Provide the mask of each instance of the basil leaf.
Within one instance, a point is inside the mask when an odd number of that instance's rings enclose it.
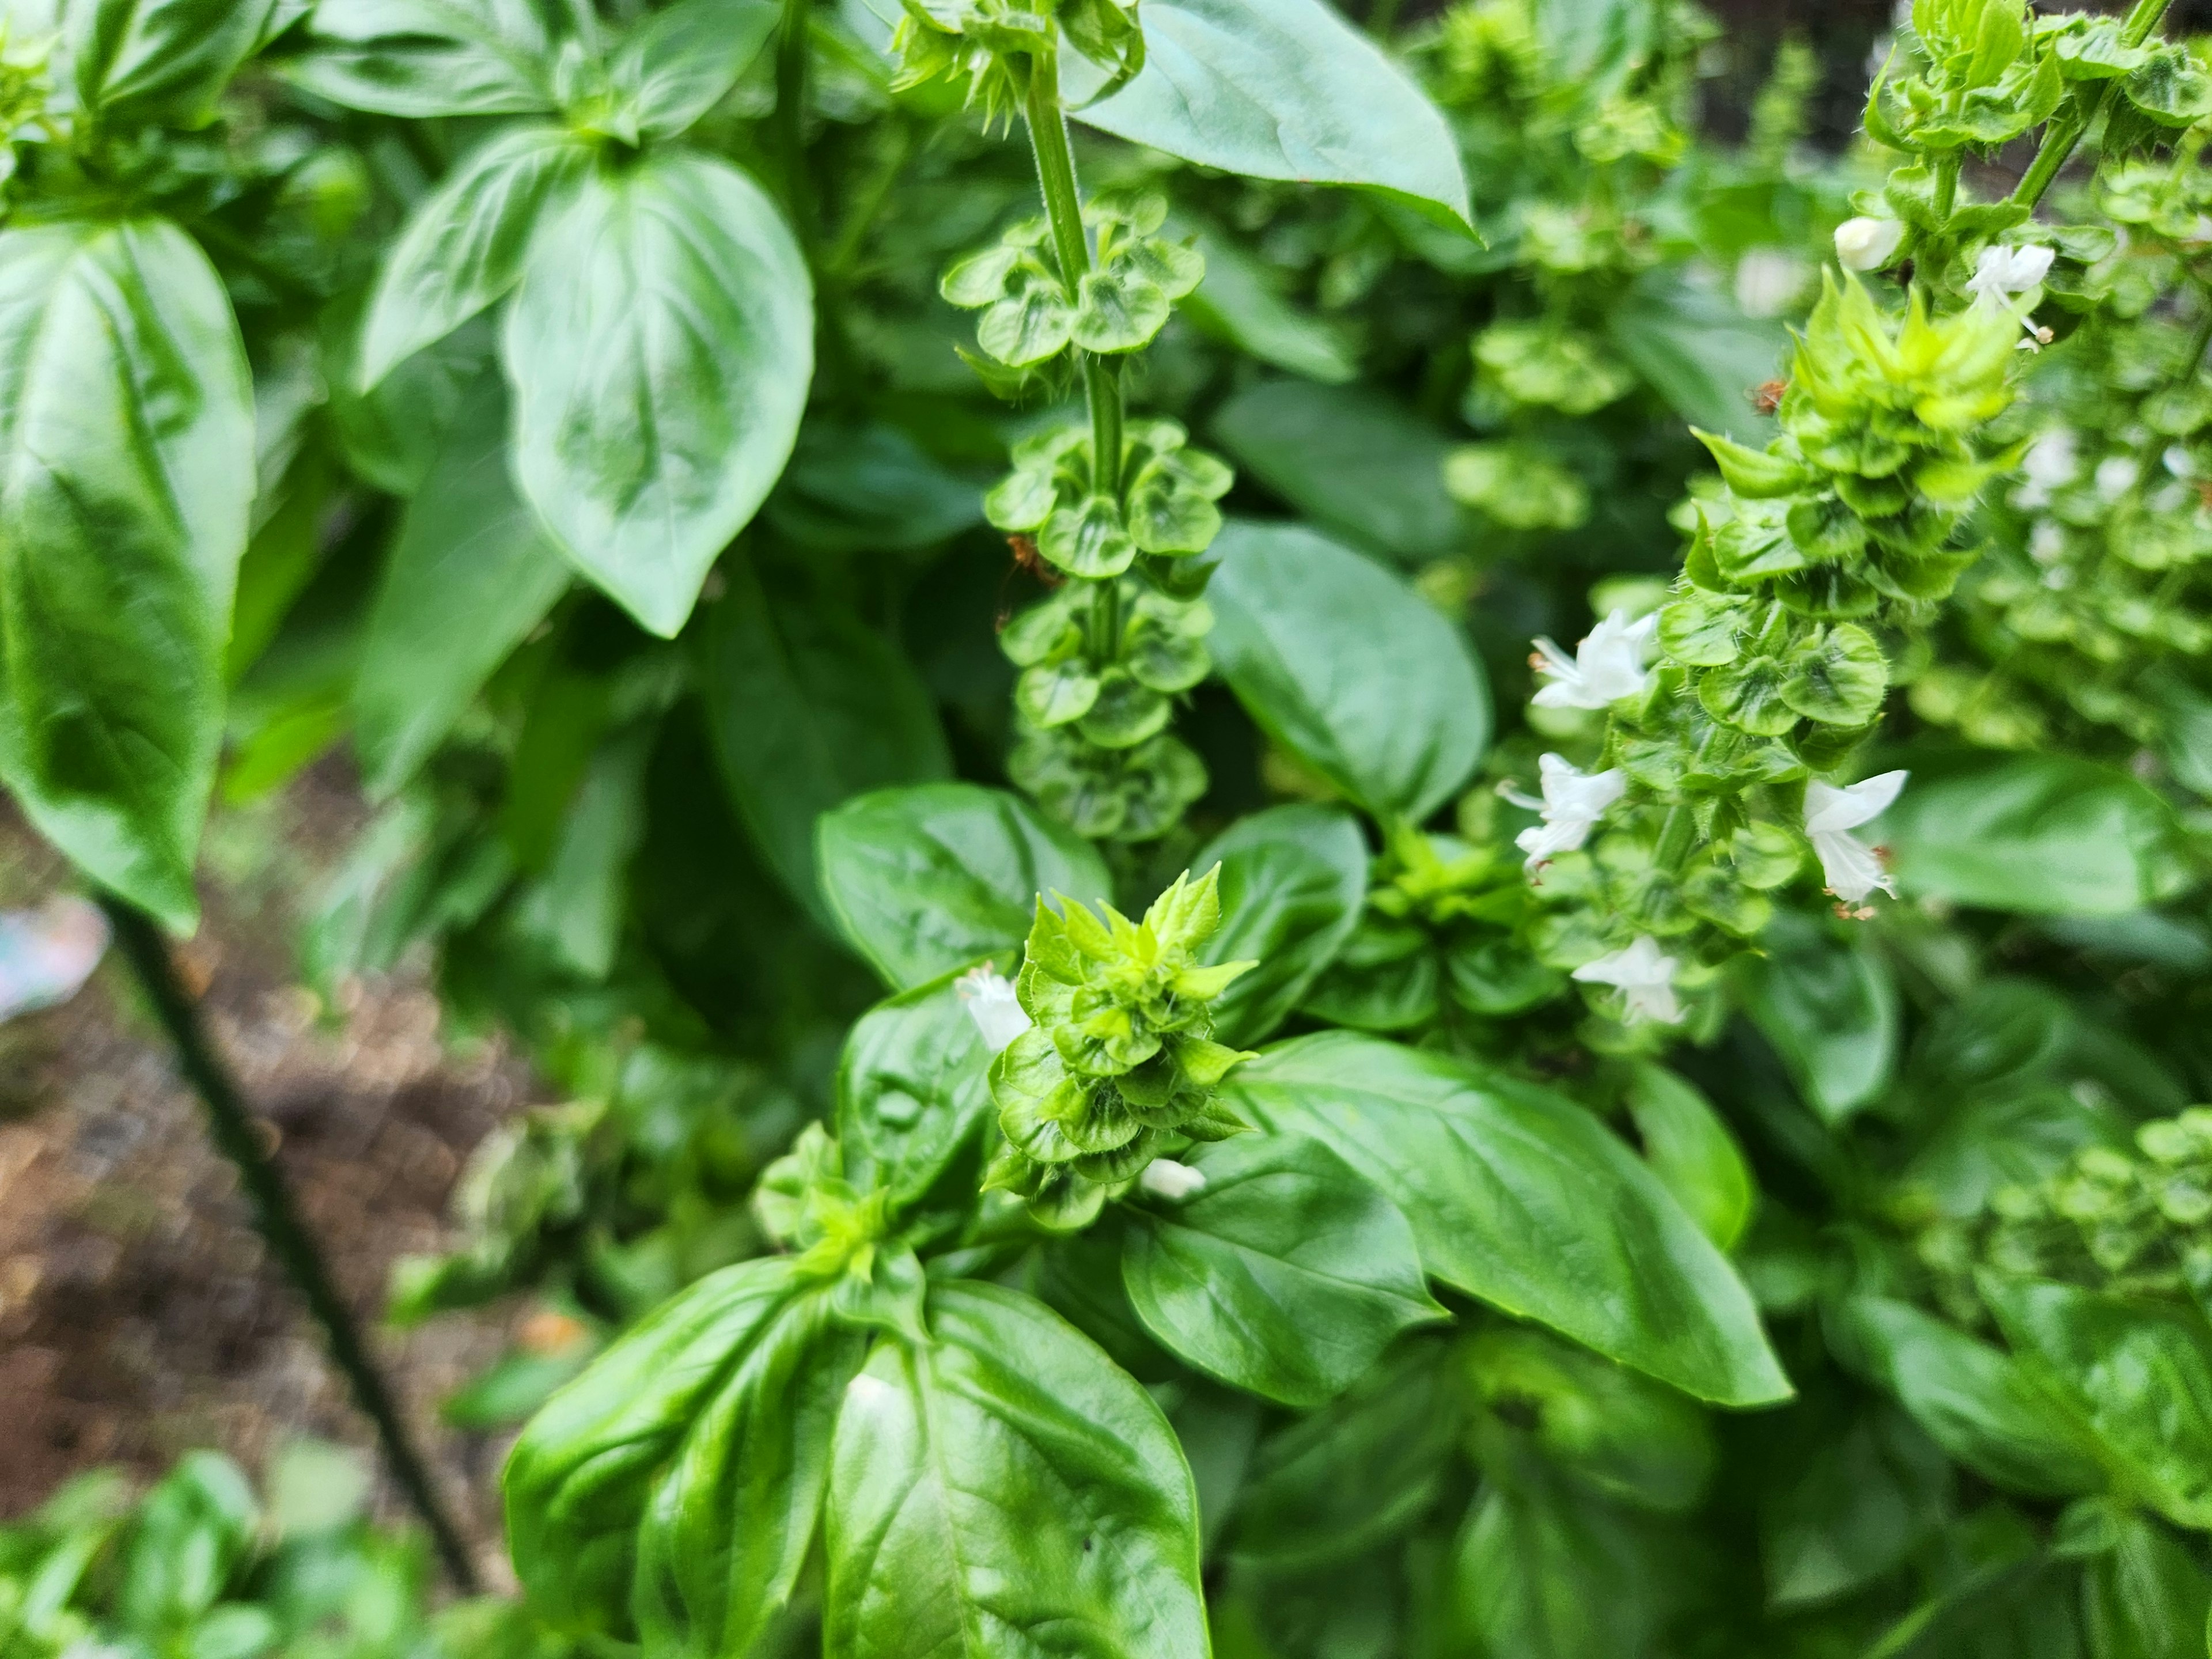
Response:
[[[1894,1076],[1899,1035],[1899,996],[1887,963],[1863,944],[1838,942],[1818,922],[1786,912],[1776,916],[1763,939],[1765,953],[1744,957],[1736,970],[1747,1014],[1780,1057],[1807,1103],[1830,1126],[1840,1124],[1883,1095]]]
[[[1206,264],[1201,285],[1182,301],[1182,313],[1201,329],[1267,363],[1322,384],[1337,385],[1355,380],[1359,366],[1339,330],[1292,305],[1279,291],[1267,266],[1224,236],[1200,231],[1195,245]]]
[[[1699,428],[1762,442],[1774,424],[1756,412],[1750,399],[1753,390],[1778,374],[1790,340],[1781,322],[1746,318],[1729,294],[1693,283],[1673,268],[1647,271],[1606,315],[1610,343],[1686,422]]]
[[[1416,85],[1371,42],[1320,0],[1145,0],[1145,68],[1127,86],[1097,104],[1082,106],[1085,90],[1070,76],[1076,118],[1109,133],[1205,166],[1253,178],[1367,186],[1407,203],[1429,217],[1472,232],[1467,185],[1456,141],[1442,115]]]
[[[33,823],[93,878],[182,931],[197,919],[193,856],[221,744],[222,648],[255,487],[255,431],[250,376],[239,331],[220,281],[195,242],[167,220],[52,223],[0,233],[0,645],[6,683],[0,701],[0,773]]]
[[[1548,1091],[1436,1054],[1346,1032],[1326,1032],[1276,1045],[1228,1075],[1223,1098],[1249,1121],[1322,1140],[1383,1189],[1408,1217],[1431,1275],[1516,1316],[1534,1320],[1698,1397],[1738,1407],[1772,1402],[1790,1394],[1741,1280],[1647,1168],[1589,1111]]]
[[[790,1592],[809,1543],[838,1391],[859,1364],[860,1338],[827,1325],[827,1299],[811,1292],[784,1258],[745,1261],[704,1278],[635,1326],[533,1417],[510,1452],[503,1477],[510,1551],[533,1605],[555,1626],[625,1638],[639,1626],[658,1636],[706,1627],[708,1651],[743,1651],[744,1637]]]
[[[1206,963],[1253,960],[1258,964],[1233,982],[1212,1004],[1216,1038],[1233,1047],[1264,1041],[1298,1005],[1356,928],[1364,903],[1369,854],[1356,823],[1346,813],[1316,806],[1285,805],[1242,818],[1189,861],[1191,869],[1203,872],[1218,863],[1223,924],[1203,949]]]
[[[1750,1220],[1757,1194],[1751,1170],[1728,1124],[1699,1091],[1674,1073],[1652,1062],[1636,1063],[1626,1102],[1649,1164],[1668,1190],[1717,1248],[1726,1252],[1735,1245]]]
[[[712,562],[752,516],[790,455],[812,373],[811,284],[796,241],[769,197],[747,177],[720,161],[674,149],[650,153],[630,167],[592,172],[534,240],[505,324],[504,359],[515,392],[514,471],[523,491],[580,570],[652,631],[670,637],[684,624]]]
[[[1211,432],[1243,468],[1314,523],[1352,544],[1414,565],[1463,551],[1474,541],[1471,520],[1445,488],[1445,463],[1455,447],[1449,437],[1383,394],[1364,387],[1321,386],[1278,380],[1256,382],[1224,402],[1212,418]]]
[[[1300,1135],[1267,1135],[1204,1146],[1182,1159],[1204,1176],[1204,1187],[1181,1200],[1133,1192],[1122,1260],[1123,1279],[1133,1306],[1152,1334],[1188,1364],[1231,1384],[1290,1406],[1320,1406],[1359,1379],[1401,1331],[1448,1316],[1427,1292],[1413,1230],[1387,1197],[1326,1146]]]
[[[573,574],[514,491],[507,470],[506,392],[496,372],[478,378],[436,464],[404,514],[370,613],[352,697],[356,740],[367,789],[374,798],[388,797],[418,770],[500,663],[535,628],[569,585]]]
[[[842,934],[894,989],[912,987],[989,954],[1017,948],[1026,939],[1039,896],[1059,891],[1087,904],[1112,894],[1110,876],[1092,847],[1015,795],[969,784],[947,782],[882,790],[847,801],[818,821],[816,848],[823,897]]]
[[[700,686],[726,787],[767,860],[793,895],[818,917],[828,918],[814,859],[817,819],[854,796],[883,785],[945,776],[951,767],[932,698],[903,654],[839,602],[784,588],[771,594],[747,562],[734,560],[727,568],[729,591],[709,611],[701,647]]]
[[[198,127],[212,117],[216,100],[235,71],[264,43],[276,0],[74,0],[62,8],[63,34],[78,102],[87,112],[131,124]]]
[[[1443,1343],[1416,1339],[1338,1401],[1273,1432],[1261,1445],[1235,1513],[1227,1548],[1237,1563],[1281,1574],[1298,1573],[1356,1555],[1406,1530],[1429,1508],[1441,1486],[1458,1432],[1459,1383]]]
[[[403,360],[444,337],[507,294],[521,278],[526,254],[537,226],[578,185],[593,161],[588,143],[558,127],[531,125],[498,134],[473,151],[417,206],[386,263],[371,300],[364,327],[358,385],[372,390]]]
[[[1762,1508],[1759,1540],[1770,1601],[1779,1607],[1820,1601],[1869,1583],[1899,1567],[1941,1519],[1951,1474],[1937,1448],[1906,1418],[1886,1407],[1801,1443],[1804,1455],[1779,1463],[1784,1481]]]
[[[1889,847],[1899,886],[1911,896],[1932,896],[1996,910],[2046,915],[2116,915],[2146,908],[2180,890],[2191,878],[2172,809],[2157,793],[2128,774],[2070,756],[1937,752],[1910,756],[1911,781],[1897,803],[1863,832],[1862,838]]]
[[[728,92],[775,29],[781,10],[770,0],[683,0],[650,15],[624,37],[610,64],[611,79],[635,101],[640,137],[648,141],[669,139],[689,129]]]
[[[886,1343],[848,1389],[836,1433],[825,1528],[828,1562],[824,1650],[854,1659],[922,1659],[951,1653],[1095,1656],[1097,1659],[1200,1659],[1209,1651],[1199,1579],[1198,1524],[1193,1482],[1170,1429],[1151,1398],[1091,1345],[1033,1299],[993,1285],[958,1280],[933,1287],[928,1309],[933,1343],[918,1350]]]
[[[2095,1659],[2193,1659],[2198,1647],[2207,1644],[2208,1611],[2212,1611],[2212,1584],[2196,1552],[2141,1514],[2124,1514],[2116,1518],[2113,1547],[2086,1562],[2081,1585],[2081,1620],[2087,1651]]]
[[[1534,1466],[1486,1486],[1471,1510],[1453,1554],[1451,1586],[1455,1614],[1474,1650],[1519,1659],[1605,1659],[1645,1651],[1668,1605],[1665,1569],[1647,1534],[1630,1518]]]
[[[1874,1296],[1858,1296],[1844,1304],[1842,1316],[1870,1369],[1916,1421],[1953,1459],[2002,1486],[2039,1497],[2097,1491],[2103,1485],[2100,1472],[2078,1433],[2013,1358],[1908,1304]]]
[[[532,943],[561,968],[587,981],[604,981],[613,969],[622,935],[629,869],[646,830],[644,784],[653,731],[641,726],[603,745],[591,760],[569,801],[543,870],[517,893],[511,917],[515,937]]]
[[[996,1119],[987,1082],[992,1054],[947,975],[876,1006],[855,1024],[842,1051],[836,1081],[836,1124],[846,1177],[860,1191],[885,1190],[895,1214],[942,1185],[948,1168],[964,1170],[981,1156],[981,1131]],[[966,1208],[981,1176],[951,1194],[955,1205]]]
[[[2174,1305],[2136,1302],[2055,1282],[1987,1279],[1983,1291],[2008,1340],[2037,1379],[2051,1389],[2092,1437],[2119,1484],[2179,1526],[2212,1528],[2212,1341],[2200,1314]]]
[[[848,426],[816,417],[804,427],[788,466],[763,510],[766,520],[780,533],[805,548],[830,552],[886,552],[933,546],[982,520],[982,494],[973,481],[945,467],[900,428],[881,422]]]
[[[537,9],[526,0],[319,0],[308,23],[313,50],[286,66],[290,80],[316,95],[347,107],[400,117],[477,116],[547,112],[556,106],[551,83],[552,44]]]
[[[1400,580],[1357,553],[1300,526],[1232,522],[1213,545],[1221,561],[1208,592],[1218,622],[1210,641],[1222,675],[1261,728],[1376,817],[1422,820],[1457,792],[1486,751],[1491,733],[1490,697],[1480,667],[1458,629]]]

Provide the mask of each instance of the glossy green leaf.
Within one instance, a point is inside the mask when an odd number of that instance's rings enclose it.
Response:
[[[1954,1460],[2005,1488],[2039,1496],[2067,1495],[2098,1490],[2102,1476],[2079,1433],[2012,1357],[1906,1303],[1863,1295],[1846,1304],[1844,1317],[1870,1368],[1919,1425]]]
[[[360,387],[372,390],[400,362],[443,337],[508,293],[521,278],[524,261],[537,228],[580,184],[592,163],[592,147],[561,127],[531,125],[500,132],[473,151],[416,207],[382,270],[364,322],[358,378]]]
[[[795,898],[827,919],[816,865],[816,823],[821,815],[859,794],[884,786],[944,777],[951,769],[933,702],[902,653],[845,607],[824,597],[765,587],[747,561],[728,567],[728,592],[709,611],[701,646],[701,690],[726,788],[765,857]]]
[[[1241,819],[1190,860],[1190,868],[1201,871],[1220,865],[1221,927],[1206,943],[1202,959],[1210,963],[1249,960],[1258,964],[1231,984],[1213,1004],[1216,1036],[1233,1047],[1264,1042],[1290,1014],[1350,939],[1364,905],[1369,854],[1357,823],[1343,811],[1303,805],[1273,807]]]
[[[1456,1619],[1484,1653],[1523,1659],[1607,1659],[1645,1650],[1665,1605],[1664,1569],[1625,1516],[1538,1468],[1486,1486],[1475,1502],[1454,1552],[1451,1586]]]
[[[1212,419],[1211,433],[1239,466],[1317,525],[1351,544],[1413,564],[1467,550],[1474,543],[1474,522],[1444,488],[1444,465],[1454,447],[1451,437],[1383,395],[1370,389],[1271,379],[1249,386],[1223,404]]]
[[[813,300],[804,258],[778,210],[758,185],[725,162],[676,149],[652,153],[629,167],[594,172],[538,233],[506,320],[503,357],[515,392],[514,471],[521,489],[579,569],[652,631],[672,636],[687,618],[710,565],[763,500],[791,453],[812,370]]]
[[[53,222],[0,234],[0,646],[6,696],[0,697],[0,773],[31,820],[89,875],[182,931],[198,916],[191,867],[221,742],[222,647],[255,486],[254,416],[247,362],[226,294],[199,247],[167,220]]]
[[[1491,702],[1480,665],[1459,631],[1401,580],[1361,556],[1303,526],[1236,522],[1226,527],[1212,550],[1222,560],[1208,592],[1218,622],[1209,642],[1223,677],[1263,731],[1378,817],[1422,820],[1459,791],[1488,746]]]
[[[495,669],[546,615],[573,579],[571,571],[514,491],[507,467],[506,395],[495,372],[481,377],[437,462],[405,513],[371,610],[352,696],[356,745],[371,796],[387,797],[411,776],[445,737]]]
[[[2117,1486],[2183,1527],[2212,1528],[2212,1338],[2200,1313],[2174,1304],[2139,1303],[2052,1281],[1984,1279],[1984,1292],[2008,1341],[2043,1385],[2052,1389],[2092,1438]]]
[[[2208,1614],[2212,1614],[2212,1583],[2197,1552],[2147,1516],[2133,1513],[2118,1518],[2112,1547],[2084,1563],[2081,1619],[2091,1659],[2194,1659],[2208,1641]]]
[[[1843,943],[1806,918],[1784,914],[1765,933],[1765,954],[1743,958],[1736,969],[1747,1014],[1784,1060],[1805,1101],[1829,1124],[1841,1123],[1880,1097],[1894,1074],[1899,1040],[1899,998],[1893,977],[1885,960],[1863,942]]]
[[[948,975],[905,992],[863,1015],[847,1038],[836,1077],[836,1121],[846,1178],[860,1189],[886,1191],[894,1215],[936,1192],[965,1152],[980,1159],[979,1139],[997,1115],[987,1085],[992,1052]],[[975,1182],[945,1194],[955,1207],[964,1210],[973,1200]]]
[[[1264,362],[1325,385],[1340,385],[1357,378],[1358,362],[1332,324],[1297,308],[1276,290],[1266,266],[1226,238],[1200,233],[1196,245],[1205,262],[1205,276],[1199,288],[1182,301],[1179,309],[1196,325]]]
[[[1912,776],[1896,805],[1863,832],[1861,838],[1889,847],[1897,878],[1904,893],[2004,911],[2051,915],[2113,915],[2144,908],[2179,890],[2191,878],[2172,808],[2156,792],[2124,772],[2064,754],[1968,753],[1916,753],[1908,759]]]
[[[828,1563],[823,1648],[847,1659],[932,1659],[951,1655],[1048,1659],[1202,1659],[1208,1649],[1200,1583],[1197,1506],[1188,1468],[1158,1407],[1095,1347],[1033,1299],[990,1285],[960,1280],[934,1287],[928,1309],[933,1343],[917,1351],[886,1343],[847,1391],[836,1430],[825,1530]]]
[[[1206,166],[1253,178],[1365,186],[1402,200],[1431,217],[1464,227],[1470,223],[1467,183],[1451,130],[1425,94],[1370,40],[1319,0],[1146,0],[1144,69],[1127,86],[1103,101],[1073,109],[1076,118],[1114,135]]]
[[[738,1652],[793,1588],[811,1538],[839,1395],[860,1361],[860,1339],[826,1325],[826,1300],[806,1288],[786,1259],[769,1258],[731,1267],[699,1281],[628,1332],[530,1421],[509,1455],[503,1477],[509,1542],[517,1571],[541,1615],[559,1627],[626,1638],[640,1626],[667,1651]]]
[[[1769,1600],[1789,1607],[1824,1601],[1868,1583],[1899,1567],[1941,1518],[1951,1474],[1936,1447],[1908,1419],[1884,1408],[1801,1445],[1804,1454],[1772,1466],[1777,1486],[1760,1513],[1760,1544]]]
[[[622,94],[635,99],[639,135],[647,141],[672,138],[690,128],[728,92],[775,30],[781,9],[770,0],[683,0],[649,15],[623,39],[610,65],[611,77]]]
[[[277,0],[75,0],[63,8],[64,40],[81,106],[112,121],[196,127],[211,118],[216,100],[234,72],[262,44]]]
[[[1757,1194],[1750,1166],[1727,1123],[1702,1093],[1674,1072],[1648,1061],[1635,1066],[1626,1102],[1648,1164],[1680,1205],[1722,1251],[1732,1249],[1750,1221]]]
[[[1585,1109],[1550,1091],[1435,1054],[1346,1032],[1327,1032],[1279,1044],[1230,1073],[1223,1095],[1236,1111],[1266,1127],[1319,1139],[1382,1188],[1410,1219],[1431,1275],[1513,1314],[1547,1324],[1610,1357],[1702,1398],[1735,1406],[1772,1402],[1790,1392],[1741,1279],[1643,1163]]]
[[[1302,1135],[1239,1136],[1181,1156],[1205,1183],[1181,1200],[1139,1191],[1131,1194],[1121,1270],[1130,1301],[1152,1335],[1188,1363],[1224,1382],[1287,1405],[1321,1405],[1359,1379],[1403,1330],[1446,1316],[1427,1292],[1413,1230],[1388,1198],[1327,1147]]]
[[[319,0],[307,25],[313,50],[286,65],[290,78],[313,94],[347,107],[408,118],[535,113],[555,108],[552,46],[544,17],[529,0]]]
[[[1094,848],[1015,795],[966,783],[946,782],[882,790],[852,799],[821,817],[817,830],[817,859],[824,899],[842,934],[896,990],[912,987],[992,953],[1017,949],[1027,937],[1038,897],[1058,892],[1087,903],[1111,896],[1111,878]]]
[[[1747,319],[1725,291],[1692,283],[1674,266],[1646,272],[1606,315],[1609,343],[1686,422],[1754,444],[1764,443],[1773,425],[1753,409],[1753,394],[1761,385],[1782,373],[1790,344],[1788,331],[1778,320]]]

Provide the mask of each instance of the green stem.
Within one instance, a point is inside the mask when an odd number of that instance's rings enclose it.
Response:
[[[835,241],[823,258],[823,272],[841,277],[851,276],[867,237],[913,152],[913,128],[902,122],[892,128],[891,137],[877,165],[855,195]]]
[[[2013,202],[2033,209],[2039,201],[2098,113],[2113,83],[2109,80],[2098,82],[2085,95],[2077,92],[2067,114],[2047,125],[2037,153],[2013,193]],[[2130,47],[2141,44],[2160,21],[2170,0],[2136,0],[2123,27],[2123,42]]]
[[[1962,159],[1959,151],[1953,150],[1943,153],[1938,159],[1934,211],[1939,222],[1947,226],[1955,205],[1956,193]]]
[[[253,1208],[258,1230],[324,1330],[333,1361],[349,1383],[356,1403],[375,1426],[392,1474],[428,1528],[450,1577],[465,1593],[477,1589],[474,1569],[461,1535],[443,1507],[380,1374],[312,1237],[301,1219],[280,1173],[264,1152],[258,1121],[204,1033],[197,1010],[176,974],[167,941],[150,916],[118,897],[101,898],[120,948],[176,1052],[179,1066],[205,1105],[211,1138],[237,1172]]]

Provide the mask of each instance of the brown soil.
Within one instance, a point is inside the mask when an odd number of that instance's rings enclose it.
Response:
[[[196,1098],[183,1087],[118,957],[113,955],[70,1004],[0,1026],[0,1517],[24,1512],[76,1470],[112,1462],[150,1478],[185,1448],[217,1446],[257,1471],[283,1441],[306,1433],[369,1449],[372,1440],[301,1309],[261,1246],[231,1170],[207,1144]],[[222,816],[210,833],[206,922],[180,956],[215,1038],[268,1127],[280,1167],[384,1366],[441,1486],[494,1583],[503,1575],[494,1489],[500,1447],[441,1424],[438,1402],[501,1352],[522,1308],[443,1317],[404,1336],[374,1328],[392,1260],[445,1243],[447,1198],[466,1154],[497,1121],[527,1102],[527,1073],[495,1044],[459,1048],[441,1039],[438,1008],[418,974],[343,988],[332,1008],[295,981],[290,956],[296,905],[349,840],[361,815],[341,769],[312,775],[279,799]],[[67,871],[16,820],[0,818],[0,906],[24,905],[68,884]],[[387,1489],[380,1507],[394,1518],[404,1512]]]

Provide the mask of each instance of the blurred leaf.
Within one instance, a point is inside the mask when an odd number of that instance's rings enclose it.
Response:
[[[477,116],[542,112],[554,108],[551,38],[533,4],[509,0],[319,0],[308,24],[312,51],[287,63],[289,76],[308,92],[347,107],[401,117]]]
[[[1751,1169],[1729,1127],[1702,1093],[1675,1073],[1653,1062],[1637,1065],[1628,1091],[1627,1107],[1653,1173],[1717,1247],[1725,1252],[1733,1248],[1749,1223],[1757,1196]]]
[[[1865,944],[1837,942],[1820,924],[1784,911],[1762,937],[1763,953],[1742,957],[1735,967],[1749,1018],[1780,1055],[1807,1104],[1831,1126],[1841,1123],[1880,1097],[1893,1075],[1899,1038],[1898,993],[1887,962]]]
[[[1326,385],[1343,384],[1357,378],[1358,364],[1337,327],[1293,306],[1279,293],[1268,268],[1222,235],[1199,231],[1195,243],[1206,264],[1201,285],[1182,302],[1182,312],[1194,325],[1261,362]]]
[[[1677,269],[1663,267],[1645,272],[1606,316],[1613,346],[1687,424],[1749,442],[1763,442],[1773,423],[1753,408],[1753,396],[1762,385],[1783,373],[1790,337],[1780,321],[1749,319],[1718,289],[1691,282]]]
[[[1218,863],[1222,925],[1203,948],[1205,963],[1252,961],[1257,964],[1229,987],[1212,1005],[1217,1039],[1235,1047],[1264,1041],[1282,1024],[1352,935],[1364,905],[1369,855],[1356,822],[1342,811],[1306,805],[1273,807],[1242,818],[1189,860],[1189,868],[1201,872]]]

